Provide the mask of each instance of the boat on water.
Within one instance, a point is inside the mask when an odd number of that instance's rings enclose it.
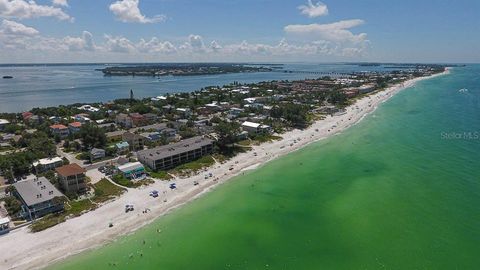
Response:
[[[468,92],[468,89],[464,88],[463,88],[459,90],[459,92],[464,93]]]
[[[6,79],[13,79],[13,76],[4,76],[1,78]]]

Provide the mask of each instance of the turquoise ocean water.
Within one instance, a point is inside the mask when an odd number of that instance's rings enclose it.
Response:
[[[47,269],[67,269],[291,269],[480,269],[480,66],[472,66],[454,69],[450,75],[421,82],[415,87],[402,91],[361,122],[340,135],[311,145],[301,150],[267,164],[218,188],[213,192],[141,229],[102,248],[75,256]],[[465,87],[469,92],[458,92]]]

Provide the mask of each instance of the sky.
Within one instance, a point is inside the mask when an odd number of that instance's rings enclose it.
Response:
[[[321,2],[313,0],[75,0],[0,0],[0,63],[115,62],[355,62],[430,62],[475,63],[480,62],[480,1],[476,0],[325,0]]]

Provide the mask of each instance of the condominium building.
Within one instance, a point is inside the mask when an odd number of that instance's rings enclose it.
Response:
[[[70,164],[55,169],[59,177],[61,186],[64,191],[67,192],[83,193],[87,190],[86,175],[85,176],[86,170],[77,164]]]
[[[147,166],[154,170],[162,170],[169,169],[187,162],[192,161],[213,152],[213,140],[201,136],[183,140],[177,143],[172,144],[146,150],[137,153],[138,160]]]
[[[44,177],[40,177],[21,181],[14,184],[15,190],[15,195],[22,203],[22,211],[21,215],[26,219],[31,220],[38,218],[51,213],[63,211],[64,206],[61,200],[57,200],[54,198],[65,196],[59,191]]]

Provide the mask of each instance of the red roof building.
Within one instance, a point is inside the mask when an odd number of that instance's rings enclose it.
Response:
[[[34,114],[30,112],[23,112],[22,115],[23,119],[26,120],[27,120],[33,116]]]

